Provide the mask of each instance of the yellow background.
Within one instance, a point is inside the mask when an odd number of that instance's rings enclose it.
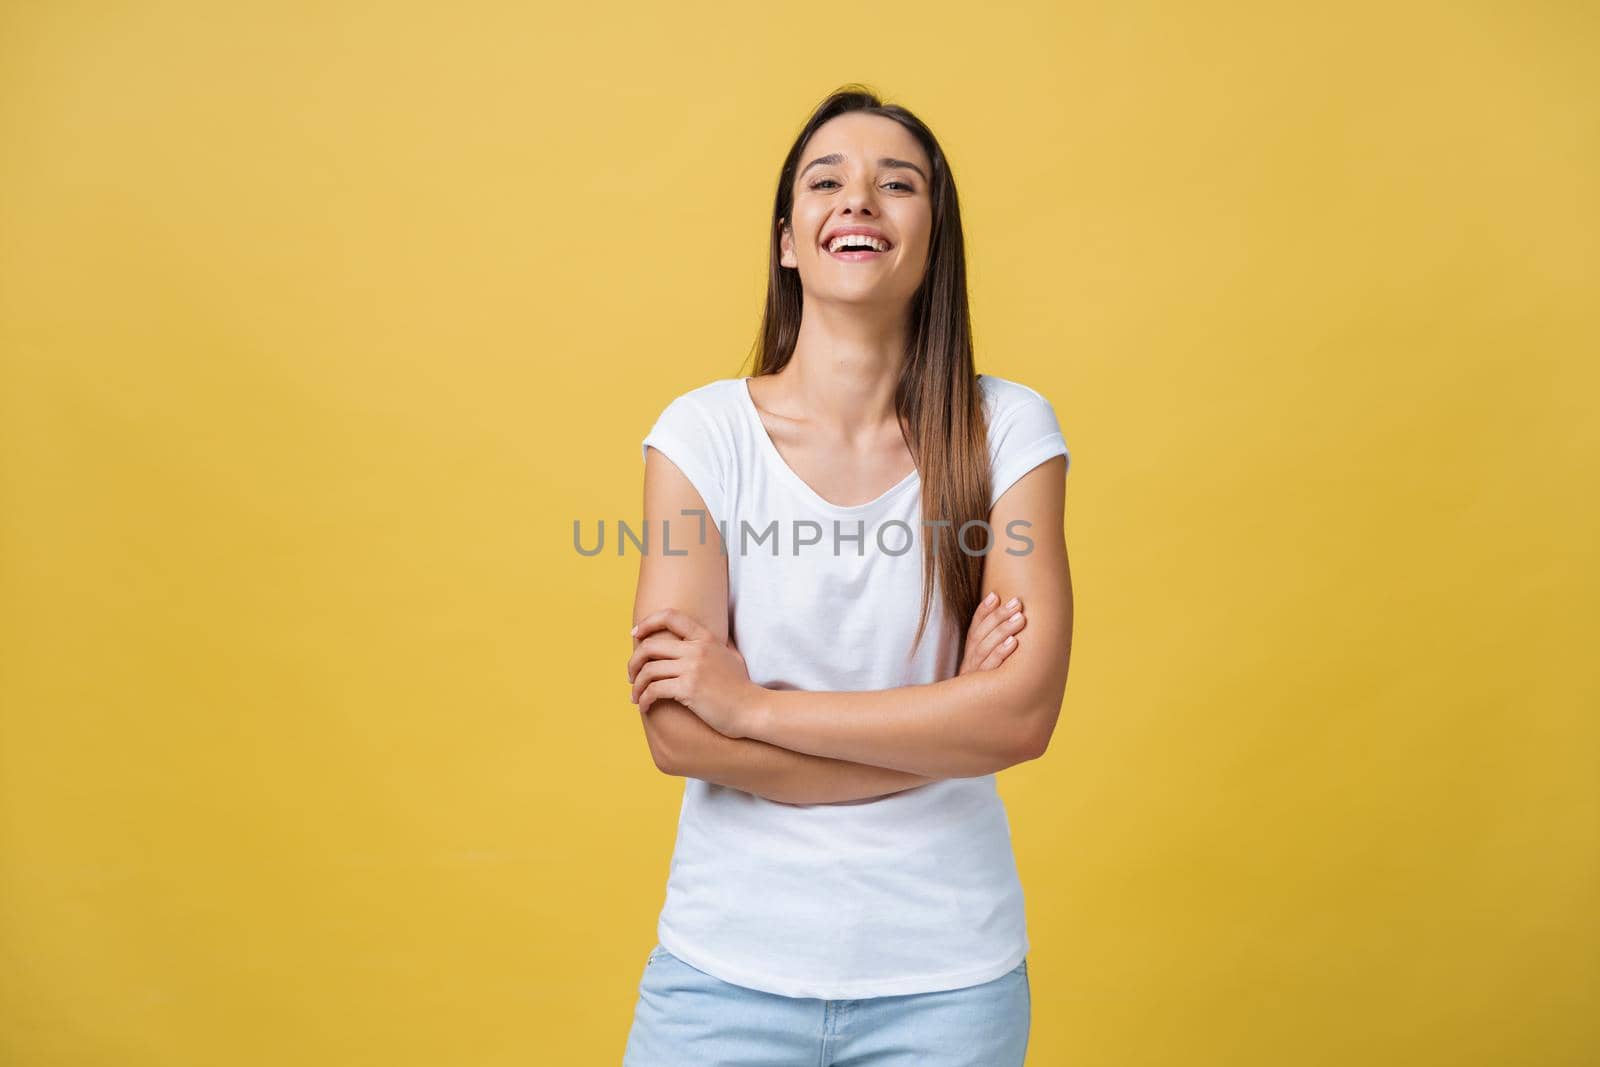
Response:
[[[1574,1065],[1600,1061],[1600,735],[1596,722],[1597,269],[1600,264],[1599,16],[1585,4],[1150,5],[787,5],[90,4],[6,4],[0,21],[0,1060],[11,1066],[617,1064],[660,905],[683,783],[653,769],[624,679],[636,556],[579,557],[571,525],[639,516],[642,436],[668,399],[699,383],[749,372],[776,166],[810,108],[836,85],[860,79],[925,117],[950,153],[965,212],[980,369],[1030,383],[1053,400],[1073,454],[1068,510],[1078,623],[1065,709],[1047,757],[1001,775],[1028,901],[1034,1010],[1030,1065]]]

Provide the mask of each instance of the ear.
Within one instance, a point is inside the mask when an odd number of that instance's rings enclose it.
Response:
[[[795,251],[793,238],[787,220],[779,219],[781,229],[780,236],[780,266],[792,268],[797,268],[798,264]]]

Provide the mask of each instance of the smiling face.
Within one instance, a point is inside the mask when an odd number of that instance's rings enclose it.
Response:
[[[781,265],[797,269],[807,298],[829,298],[847,301],[908,302],[923,280],[928,258],[932,221],[931,162],[917,138],[898,121],[864,112],[846,112],[820,126],[803,149],[793,190],[793,209],[780,238]],[[836,245],[837,237],[864,230],[867,241]]]

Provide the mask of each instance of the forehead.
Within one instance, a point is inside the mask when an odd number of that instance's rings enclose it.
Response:
[[[814,131],[799,158],[800,169],[818,156],[837,153],[846,157],[845,166],[857,167],[885,156],[903,159],[920,165],[926,174],[931,168],[930,161],[919,140],[900,123],[887,117],[860,112],[852,112],[834,117]]]

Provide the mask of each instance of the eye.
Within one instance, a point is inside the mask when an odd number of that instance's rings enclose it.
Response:
[[[807,187],[814,190],[820,189],[826,184],[838,185],[839,183],[832,179],[823,178],[812,183]],[[893,180],[887,183],[885,187],[895,186],[899,186],[907,191],[914,192],[914,187],[908,183],[898,180]]]

